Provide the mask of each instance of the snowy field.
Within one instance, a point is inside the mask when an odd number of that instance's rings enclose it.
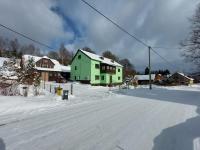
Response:
[[[159,87],[155,86],[151,91],[146,87],[139,87],[136,89],[123,89],[113,88],[110,92],[108,87],[93,87],[88,85],[74,84],[74,95],[69,97],[69,101],[64,101],[59,97],[47,92],[43,95],[36,97],[30,96],[26,98],[22,97],[8,97],[0,96],[0,150],[200,150],[200,85],[194,85],[190,87],[185,86],[169,87]],[[70,84],[60,85],[65,89],[70,89]]]

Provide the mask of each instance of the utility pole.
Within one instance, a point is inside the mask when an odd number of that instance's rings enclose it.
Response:
[[[150,46],[148,47],[149,53],[149,89],[151,90],[152,89],[151,76],[151,60],[150,53],[151,55],[150,51],[151,53],[151,47]]]

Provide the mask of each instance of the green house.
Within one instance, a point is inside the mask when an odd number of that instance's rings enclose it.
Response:
[[[76,53],[72,60],[71,65],[71,80],[75,81],[79,81],[83,83],[87,83],[93,85],[108,85],[110,84],[114,85],[121,84],[123,79],[122,75],[123,73],[123,66],[116,62],[112,60],[95,54],[79,49]]]

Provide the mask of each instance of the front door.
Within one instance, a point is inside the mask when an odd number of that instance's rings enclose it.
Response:
[[[112,84],[112,75],[110,75],[110,84]]]
[[[41,72],[41,79],[44,81],[48,81],[49,80],[49,76],[48,72]]]

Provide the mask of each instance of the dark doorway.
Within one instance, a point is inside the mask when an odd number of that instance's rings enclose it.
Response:
[[[110,77],[110,84],[112,84],[112,74]]]

